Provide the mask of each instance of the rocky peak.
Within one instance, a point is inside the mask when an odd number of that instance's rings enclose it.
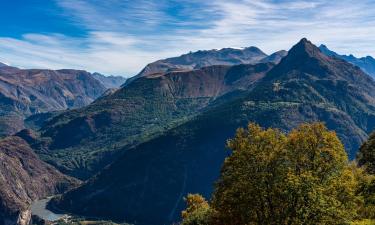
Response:
[[[317,58],[322,59],[322,58],[326,59],[326,57],[320,50],[320,49],[311,42],[305,38],[302,38],[297,44],[292,47],[288,54],[288,58],[290,58],[293,60],[297,60],[301,58]]]
[[[305,38],[300,41],[289,50],[287,55],[283,58],[279,64],[273,68],[267,76],[267,80],[272,79],[276,79],[280,80],[287,79],[298,76],[299,77],[304,74],[309,74],[314,76],[323,77],[327,75],[329,71],[330,65],[333,62],[331,57],[327,56],[320,51],[315,45]],[[291,72],[293,71],[298,71],[298,74]]]

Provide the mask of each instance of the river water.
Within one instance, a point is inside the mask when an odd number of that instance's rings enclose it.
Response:
[[[36,215],[45,220],[53,222],[65,216],[65,214],[58,214],[54,213],[46,208],[48,201],[53,197],[49,197],[51,198],[43,199],[39,200],[34,202],[31,206],[31,210],[33,215]]]

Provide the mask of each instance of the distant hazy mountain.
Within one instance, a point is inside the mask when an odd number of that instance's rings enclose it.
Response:
[[[29,225],[31,215],[30,206],[33,201],[47,197],[52,195],[61,193],[78,185],[79,183],[77,180],[66,176],[62,174],[50,165],[40,160],[25,140],[17,136],[12,136],[0,140],[0,160],[1,158],[0,168],[0,224],[5,224]],[[25,130],[18,135],[32,142],[32,136],[30,132]]]
[[[125,83],[126,80],[127,79],[121,76],[108,76],[98,73],[92,73],[93,77],[98,80],[108,89],[113,88],[117,88],[121,86],[121,85]]]
[[[279,50],[281,51],[278,51],[264,58],[259,62],[261,62],[265,63],[266,62],[272,62],[276,64],[278,64],[281,60],[283,58],[288,54],[288,52],[284,50]]]
[[[89,73],[85,71],[73,70],[53,70],[31,69],[20,69],[4,65],[0,67],[0,136],[13,133],[23,128],[23,120],[28,116],[45,112],[81,107],[87,105],[104,93],[106,89],[102,83],[97,80]]]
[[[134,77],[128,79],[127,83],[129,83],[135,79],[147,75],[155,73],[162,73],[174,71],[183,71],[197,69],[208,66],[217,65],[228,65],[249,64],[253,64],[261,62],[271,62],[277,64],[283,56],[285,56],[286,51],[280,51],[269,56],[262,51],[256,47],[248,47],[241,49],[229,48],[225,48],[218,50],[209,50],[193,52],[176,57],[159,60],[155,62],[148,64],[139,74]]]
[[[361,68],[362,70],[370,75],[375,78],[375,60],[373,57],[369,56],[364,57],[360,58],[357,58],[351,54],[352,55],[341,55],[329,49],[328,48],[328,47],[324,45],[320,45],[320,50],[327,55],[330,56],[336,57],[347,61]]]
[[[200,193],[208,197],[213,189],[213,183],[217,177],[224,159],[228,154],[224,147],[227,139],[234,135],[236,128],[247,125],[249,121],[257,122],[265,127],[276,127],[286,132],[303,122],[322,121],[331,129],[335,130],[345,145],[350,158],[354,158],[359,145],[375,127],[375,81],[357,67],[343,60],[327,56],[305,38],[298,42],[278,64],[266,64],[227,66],[212,66],[190,71],[150,74],[135,80],[126,87],[82,109],[66,112],[52,119],[41,131],[44,138],[51,140],[48,151],[37,151],[45,158],[74,175],[81,175],[93,168],[97,169],[112,161],[110,165],[79,188],[69,192],[53,203],[60,207],[74,213],[142,224],[170,224],[177,221],[184,205],[183,197],[190,193]]]

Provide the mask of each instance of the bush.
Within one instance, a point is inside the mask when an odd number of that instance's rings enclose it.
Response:
[[[194,194],[196,195],[189,194],[185,200],[187,204],[187,208],[182,213],[183,223],[182,221],[181,225],[206,225],[210,223],[210,218],[212,214],[211,211],[210,207],[207,201],[200,195]]]

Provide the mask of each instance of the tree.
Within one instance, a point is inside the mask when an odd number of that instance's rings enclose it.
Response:
[[[218,213],[216,222],[219,224],[264,224],[270,224],[269,219],[276,214],[273,202],[281,202],[281,199],[275,200],[280,197],[276,195],[277,186],[286,178],[281,176],[284,168],[280,166],[283,162],[282,156],[284,153],[284,149],[286,138],[280,131],[271,129],[263,130],[258,126],[254,124],[250,124],[247,130],[243,129],[238,130],[234,139],[228,141],[227,147],[232,150],[232,155],[225,160],[221,173],[221,176],[217,184],[212,203]]]
[[[210,207],[208,203],[201,195],[195,194],[189,194],[185,200],[187,204],[187,208],[182,212],[183,223],[182,221],[181,225],[205,225],[210,224],[211,211]]]
[[[374,175],[368,174],[364,168],[363,167],[359,167],[353,163],[351,165],[356,179],[357,181],[357,187],[356,194],[361,197],[362,202],[363,203],[359,205],[358,212],[359,216],[357,217],[360,219],[375,219],[375,182]],[[375,224],[375,221],[371,220],[372,224]]]
[[[370,136],[367,141],[362,144],[359,150],[357,157],[358,162],[359,166],[364,167],[367,172],[371,174],[375,174],[375,132],[373,132]]]
[[[326,127],[320,123],[302,125],[286,135],[276,129],[263,129],[257,125],[251,123],[247,129],[239,129],[234,139],[228,141],[228,147],[233,152],[225,161],[213,195],[211,206],[215,212],[213,224],[233,225],[268,224],[349,224],[356,215],[359,198],[355,195],[356,189],[356,180],[351,169],[343,146],[334,132],[328,131]]]
[[[356,176],[358,180],[358,195],[362,196],[364,203],[360,208],[359,211],[361,218],[371,219],[375,219],[375,177],[374,179],[375,173],[375,131],[369,136],[368,140],[363,143],[360,148],[357,157],[358,165],[361,166],[357,170]]]

